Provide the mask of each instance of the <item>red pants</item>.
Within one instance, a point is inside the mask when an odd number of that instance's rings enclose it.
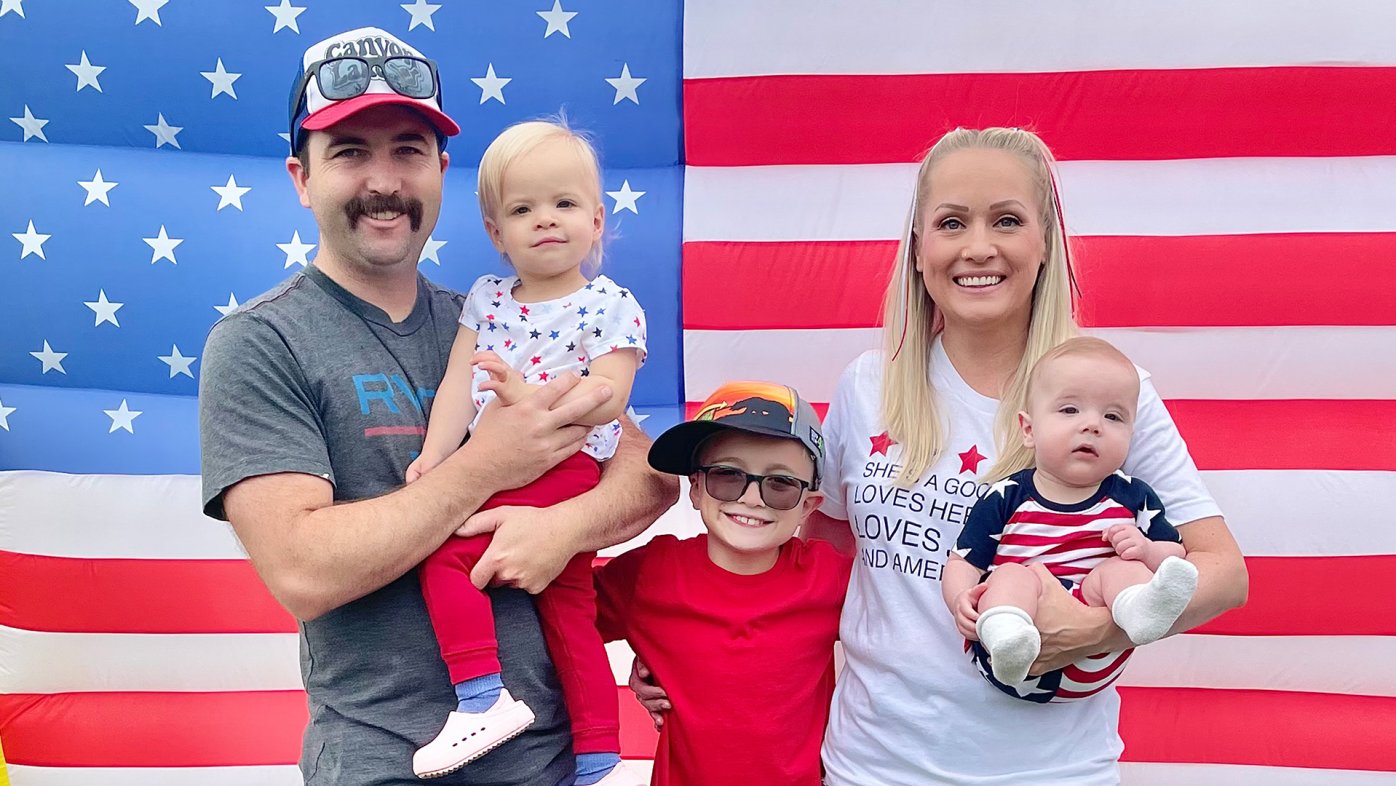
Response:
[[[574,753],[619,752],[618,696],[609,661],[596,626],[596,601],[592,575],[593,553],[581,553],[572,558],[559,576],[535,599],[545,640],[562,688],[572,727]],[[452,537],[422,563],[419,572],[424,598],[452,683],[501,672],[492,610],[488,596],[473,585],[469,574],[490,543],[491,534],[466,538]],[[494,495],[480,509],[511,506],[547,507],[587,491],[598,483],[601,469],[595,459],[579,451],[526,487]]]

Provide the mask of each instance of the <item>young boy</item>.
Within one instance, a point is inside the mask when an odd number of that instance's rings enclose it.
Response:
[[[1138,646],[1165,636],[1195,592],[1198,570],[1185,560],[1180,535],[1166,520],[1160,501],[1147,485],[1120,472],[1131,442],[1139,392],[1138,371],[1124,355],[1104,340],[1075,337],[1047,352],[1031,369],[1026,411],[1019,414],[1024,444],[1034,452],[1035,465],[997,483],[973,508],[944,573],[943,596],[983,675],[1012,697],[1038,702],[1077,700],[1101,691],[1118,676],[1132,650],[1097,656],[1029,681],[1026,674],[1040,651],[1040,638],[1033,621],[1041,585],[1028,564],[1041,563],[1082,603],[1110,608],[1114,620]]]
[[[664,431],[652,446],[648,460],[656,470],[690,477],[692,502],[708,533],[684,540],[664,535],[595,569],[599,627],[605,640],[626,639],[668,694],[671,705],[661,731],[652,782],[655,786],[727,786],[740,783],[818,786],[821,777],[820,748],[834,686],[833,649],[852,562],[824,542],[806,542],[792,537],[804,518],[819,505],[824,445],[816,413],[791,387],[759,382],[732,382],[713,392],[693,420]]]

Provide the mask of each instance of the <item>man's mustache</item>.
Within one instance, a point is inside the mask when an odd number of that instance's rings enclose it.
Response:
[[[409,218],[411,231],[416,232],[421,228],[424,208],[423,203],[415,198],[409,199],[396,195],[371,195],[352,198],[344,207],[352,229],[356,228],[358,220],[367,215],[382,212],[393,212],[406,214]]]

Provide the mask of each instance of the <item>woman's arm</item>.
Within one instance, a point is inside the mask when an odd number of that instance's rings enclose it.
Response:
[[[1084,657],[1126,649],[1133,644],[1114,623],[1108,609],[1084,606],[1069,595],[1043,566],[1032,566],[1040,572],[1044,587],[1035,621],[1042,637],[1042,650],[1030,673],[1036,675],[1060,668]],[[1239,549],[1221,517],[1215,516],[1178,526],[1188,558],[1199,570],[1198,588],[1187,608],[1172,629],[1170,635],[1189,630],[1245,603],[1248,592],[1248,575]]]

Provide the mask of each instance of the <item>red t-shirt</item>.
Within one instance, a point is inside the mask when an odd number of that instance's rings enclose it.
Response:
[[[771,570],[755,575],[736,575],[714,565],[707,556],[706,534],[685,540],[663,535],[596,568],[598,627],[605,640],[625,639],[667,692],[672,703],[660,735],[652,783],[656,786],[727,786],[744,783],[789,786],[818,786],[821,777],[820,750],[834,685],[833,650],[852,562],[824,542],[788,541]]]

